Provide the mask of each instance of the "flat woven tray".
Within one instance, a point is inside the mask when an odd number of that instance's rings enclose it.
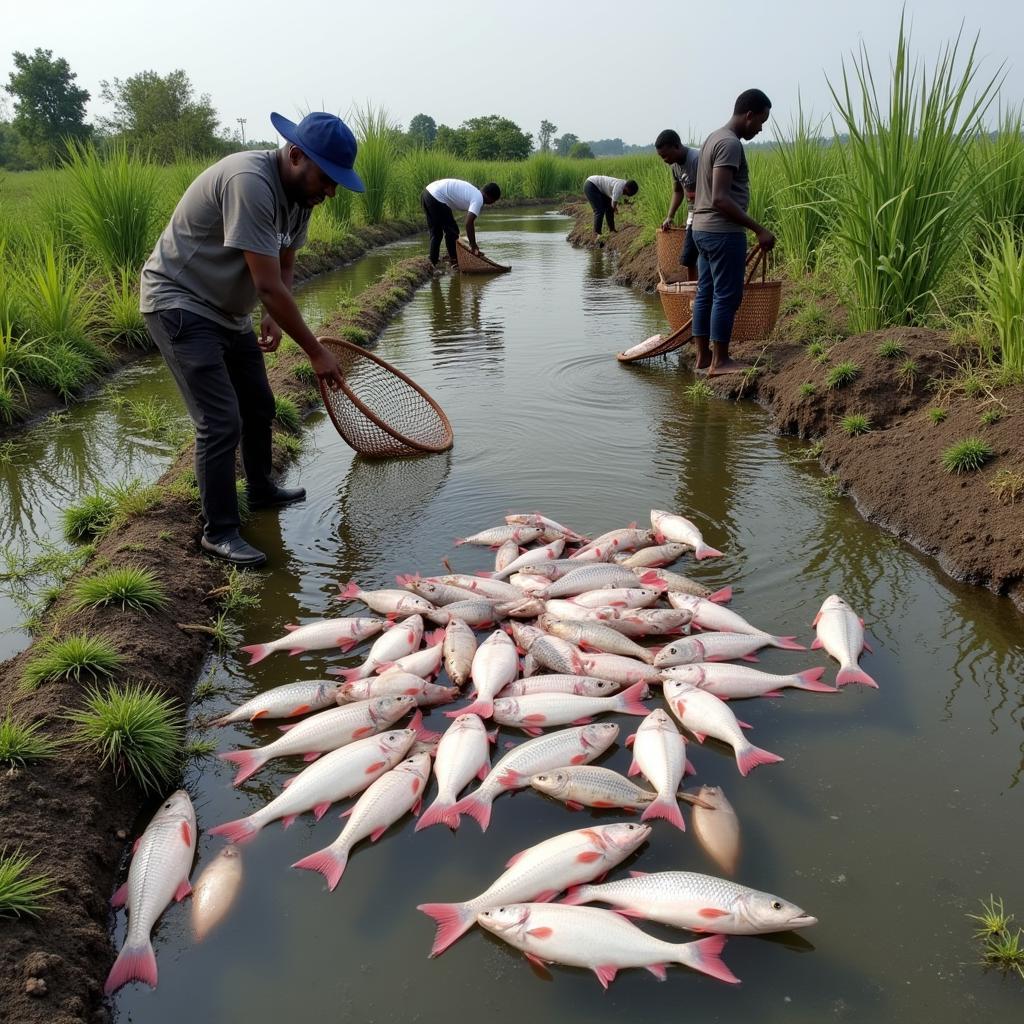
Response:
[[[457,261],[460,271],[464,273],[483,273],[506,272],[511,271],[511,266],[501,265],[481,254],[475,254],[461,240],[456,242]]]
[[[344,340],[322,337],[320,341],[338,360],[346,383],[336,391],[320,381],[320,391],[330,418],[345,441],[360,454],[381,457],[405,456],[444,451],[453,445],[453,432],[448,418],[435,400],[405,374],[372,352]]]
[[[637,345],[623,352],[617,354],[618,362],[629,363],[664,355],[675,350],[692,341],[692,320],[687,320],[684,324],[666,336],[656,335]]]

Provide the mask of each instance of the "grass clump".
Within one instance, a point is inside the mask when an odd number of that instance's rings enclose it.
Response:
[[[26,723],[17,720],[9,710],[5,717],[0,720],[0,765],[5,765],[11,769],[24,767],[27,763],[51,758],[57,753],[58,742],[40,734],[42,722]]]
[[[1015,504],[1018,499],[1024,497],[1024,472],[1004,468],[996,472],[989,486],[993,494],[1002,502],[1008,504]]]
[[[683,393],[690,401],[695,402],[706,401],[714,396],[714,392],[708,381],[702,379],[698,379],[693,382],[684,389]]]
[[[279,433],[275,440],[285,454],[292,458],[294,458],[301,454],[303,447],[302,435]]]
[[[113,276],[108,280],[104,296],[104,310],[107,333],[111,339],[134,348],[144,349],[152,347],[143,315],[139,309],[139,296],[132,283],[132,276],[125,270],[121,270],[119,276]]]
[[[317,386],[318,379],[315,371],[310,363],[305,360],[296,364],[291,370],[291,375],[301,383],[311,386]]]
[[[820,480],[820,485],[823,495],[827,498],[835,500],[843,496],[843,487],[840,478],[837,474],[829,474]]]
[[[62,890],[51,876],[42,872],[31,872],[31,867],[36,858],[22,853],[20,847],[12,851],[5,848],[0,851],[0,916],[26,916],[37,917],[45,907],[48,899]]]
[[[806,349],[809,356],[819,362],[824,361],[828,356],[829,347],[826,343],[820,340],[816,340],[807,345]]]
[[[931,421],[935,426],[945,421],[948,416],[948,412],[945,408],[935,407],[928,410],[928,415]]]
[[[97,490],[93,494],[87,495],[78,502],[65,509],[62,515],[62,529],[64,537],[70,542],[80,542],[94,539],[99,536],[107,529],[117,513],[117,503],[109,491]]]
[[[151,611],[167,605],[167,595],[164,587],[150,570],[132,566],[125,566],[111,569],[79,580],[73,590],[76,611],[88,607],[95,608],[108,605],[119,605],[122,610]]]
[[[941,461],[947,472],[958,474],[977,471],[994,457],[994,451],[988,443],[978,438],[972,437],[959,441],[942,452]]]
[[[297,434],[301,429],[301,416],[298,407],[294,401],[284,396],[277,395],[275,399],[275,418],[282,428],[290,433]]]
[[[1014,970],[1024,979],[1024,933],[1020,928],[1012,929],[1013,915],[1006,913],[1002,899],[990,895],[988,901],[981,901],[981,913],[966,915],[978,925],[973,937],[983,943],[982,964],[995,967],[1005,972]]]
[[[912,390],[918,379],[920,372],[919,365],[915,359],[908,357],[899,365],[896,373],[900,388],[906,387],[908,390]]]
[[[123,664],[123,657],[113,645],[105,638],[82,633],[61,638],[52,637],[41,640],[33,656],[25,663],[20,688],[26,692],[36,689],[41,683],[64,679],[73,679],[77,682],[89,677],[95,679],[112,676]]]
[[[188,432],[183,426],[179,412],[168,403],[155,397],[150,397],[145,399],[133,400],[124,400],[123,406],[142,434],[157,440],[174,443],[184,438]]]
[[[992,408],[985,411],[980,418],[980,422],[984,425],[993,425],[1002,419],[1002,411],[996,408]]]
[[[110,767],[119,782],[130,777],[145,791],[159,791],[180,769],[183,730],[178,707],[174,701],[138,684],[132,684],[122,688],[111,685],[104,691],[92,687],[87,694],[85,707],[67,716],[75,725],[75,741],[98,757],[101,767]]]
[[[816,386],[811,382],[803,382],[799,388],[799,393],[801,397],[808,398],[814,395],[816,391]]]
[[[372,339],[369,331],[356,326],[349,325],[341,328],[339,333],[343,339],[358,345],[368,345]]]
[[[871,430],[870,418],[862,414],[850,414],[843,418],[841,422],[841,427],[846,434],[851,437],[865,434]]]
[[[877,350],[879,356],[893,359],[901,357],[906,354],[906,350],[900,342],[893,339],[884,341],[880,344]]]
[[[853,382],[860,374],[860,367],[852,361],[843,361],[830,369],[825,378],[825,385],[828,390],[833,390],[847,385]]]

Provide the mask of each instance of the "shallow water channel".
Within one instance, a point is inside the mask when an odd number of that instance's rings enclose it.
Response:
[[[626,369],[612,355],[662,326],[658,304],[610,282],[611,258],[567,246],[565,218],[528,210],[486,214],[485,252],[515,269],[503,277],[442,279],[424,287],[382,337],[378,351],[427,387],[449,413],[457,441],[448,455],[379,464],[354,457],[323,416],[316,420],[289,480],[309,489],[307,503],[257,517],[247,535],[272,555],[259,606],[243,623],[245,644],[278,637],[284,624],[340,612],[336,585],[389,586],[399,571],[438,572],[446,556],[459,571],[489,568],[491,552],[452,545],[453,538],[500,523],[505,512],[538,510],[590,534],[646,519],[651,506],[691,513],[726,558],[676,566],[713,585],[733,584],[735,609],[775,633],[814,637],[809,624],[824,597],[837,591],[866,617],[875,651],[861,662],[882,687],[745,702],[739,715],[754,726],[753,740],[787,759],[742,779],[725,747],[690,745],[698,782],[722,785],[741,818],[745,843],[738,879],[791,900],[821,919],[816,928],[769,938],[733,938],[722,957],[744,983],[733,987],[673,966],[664,985],[644,971],[624,971],[606,994],[591,973],[557,966],[544,979],[514,950],[476,928],[437,960],[426,959],[435,927],[415,904],[469,899],[488,886],[512,854],[557,833],[619,818],[611,812],[574,813],[529,791],[499,798],[486,835],[468,818],[455,834],[439,826],[414,835],[407,818],[375,844],[361,843],[333,895],[320,877],[288,866],[336,838],[339,807],[317,824],[305,815],[286,831],[275,822],[243,849],[245,888],[230,918],[199,947],[188,936],[188,901],[166,913],[156,931],[160,988],[130,986],[115,998],[120,1021],[325,1021],[578,1020],[823,1021],[954,1021],[1019,1013],[1021,979],[981,970],[970,914],[991,891],[1024,916],[1020,861],[1024,668],[1020,618],[1008,602],[949,580],[934,565],[861,520],[849,502],[824,497],[816,470],[794,460],[799,444],[773,436],[757,406],[716,401],[694,405],[682,392],[691,379],[673,360]],[[202,830],[259,808],[301,764],[275,761],[236,791],[229,766],[206,759],[187,773]],[[319,651],[292,659],[279,653],[251,669],[234,653],[212,659],[209,672],[224,691],[198,708],[206,718],[269,687],[362,659]],[[659,823],[646,847],[619,870],[715,870],[692,837]],[[772,651],[761,659],[767,671],[794,671],[829,661],[822,653]],[[221,749],[266,742],[279,735],[272,724],[219,730]],[[329,288],[350,288],[364,264],[315,281],[302,300],[330,306]],[[640,720],[620,717],[620,744],[600,762],[624,772],[630,760],[622,742]],[[222,845],[221,838],[201,834],[196,875]],[[503,730],[495,757],[521,734]],[[651,931],[681,941],[689,936],[649,925]],[[440,730],[447,722],[436,709],[426,723]],[[391,250],[422,248],[422,238]]]

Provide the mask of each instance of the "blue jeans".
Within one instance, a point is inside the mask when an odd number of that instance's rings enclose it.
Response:
[[[693,305],[692,324],[694,337],[709,338],[712,342],[726,343],[730,342],[735,314],[742,300],[745,272],[746,232],[721,232],[693,231],[693,239],[698,251],[698,285]]]

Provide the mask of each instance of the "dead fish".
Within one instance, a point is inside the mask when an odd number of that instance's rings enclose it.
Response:
[[[264,718],[272,719],[294,717],[328,707],[335,702],[336,683],[325,680],[309,680],[282,685],[260,694],[223,716],[215,720],[211,724],[221,726],[234,722],[253,721]]]
[[[512,563],[521,554],[519,544],[516,540],[508,540],[499,547],[495,555],[495,571],[499,572]]]
[[[240,890],[243,876],[242,863],[239,847],[232,844],[223,847],[202,872],[193,890],[191,923],[195,941],[200,941],[227,916]]]
[[[684,544],[695,549],[696,560],[713,557],[722,557],[722,552],[706,544],[698,527],[685,517],[661,510],[651,510],[650,516],[653,529],[659,542],[666,540]]]
[[[693,811],[692,820],[693,831],[698,841],[710,858],[728,875],[735,875],[741,850],[740,825],[736,812],[726,797],[721,787],[704,785],[695,790],[686,791],[697,798]]]
[[[620,561],[616,558],[617,563],[628,568],[658,568],[669,565],[683,556],[690,549],[688,545],[671,542],[664,544],[642,548],[625,556]]]
[[[542,531],[540,528],[515,524],[509,524],[504,526],[496,527],[482,531],[465,538],[456,539],[454,543],[458,546],[467,544],[498,548],[507,542],[526,545],[538,539]]]

